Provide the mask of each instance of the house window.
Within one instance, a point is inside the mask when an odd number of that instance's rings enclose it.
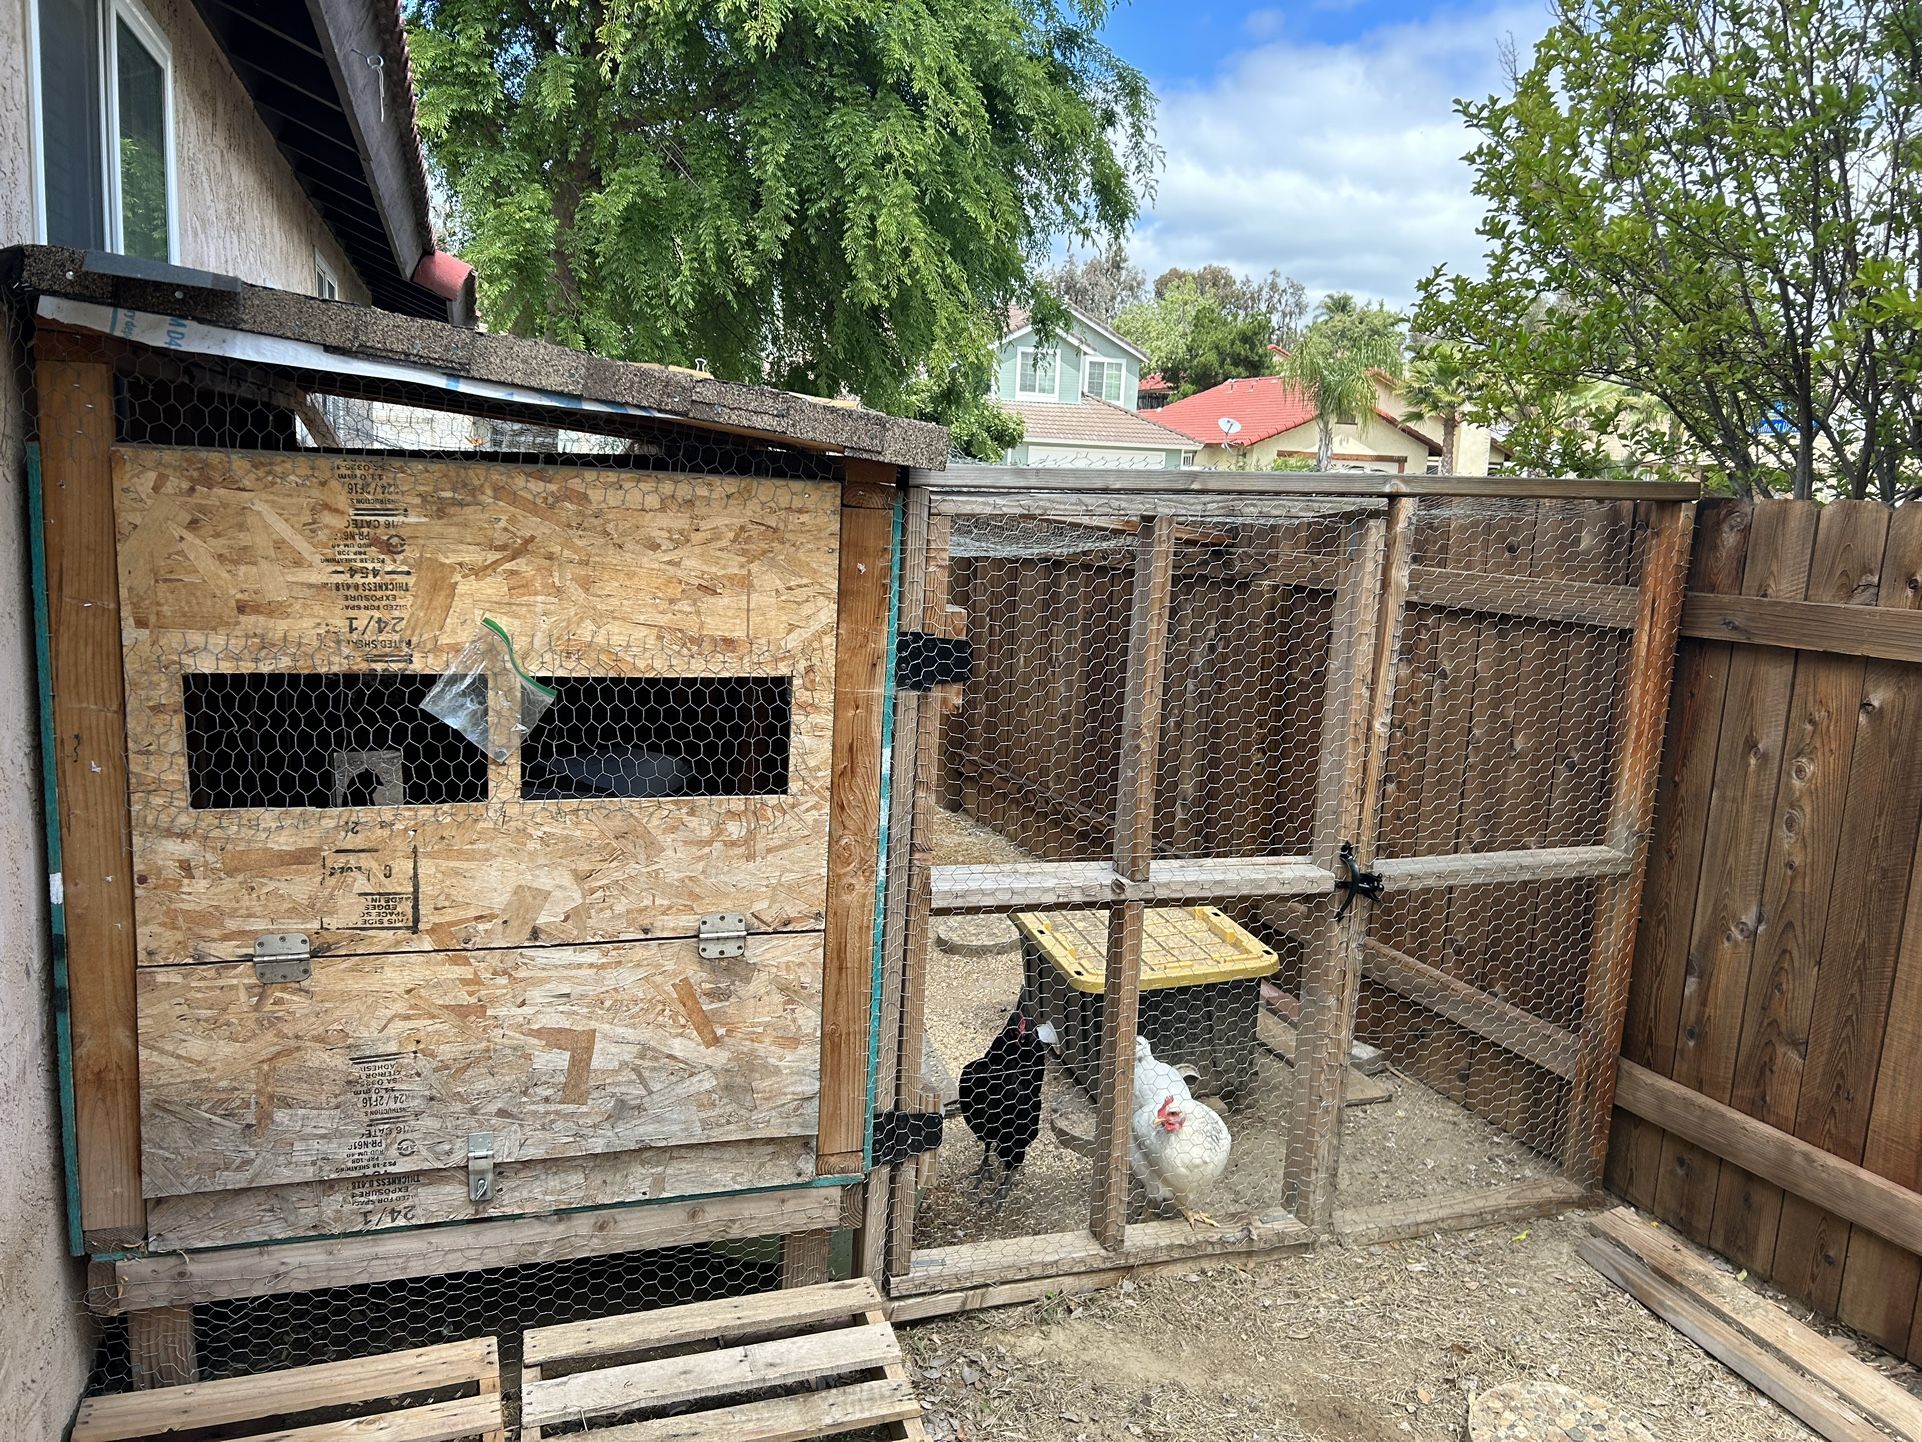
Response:
[[[1042,397],[1052,399],[1058,397],[1059,354],[1055,349],[1022,348],[1018,351],[1016,385],[1017,398]]]
[[[1123,391],[1123,361],[1085,358],[1083,362],[1083,393],[1094,396],[1117,405],[1121,403]]]
[[[35,0],[33,42],[36,48],[36,146],[42,236],[46,243],[109,250],[161,262],[173,260],[175,196],[170,50],[160,32],[133,0]]]
[[[314,257],[315,277],[315,295],[324,300],[337,300],[339,296],[339,288],[337,276],[323,258],[317,252]]]

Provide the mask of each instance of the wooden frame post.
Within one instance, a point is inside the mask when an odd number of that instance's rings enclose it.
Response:
[[[1408,586],[1413,499],[1394,499],[1387,520],[1368,519],[1351,533],[1351,550],[1341,569],[1331,630],[1315,814],[1314,861],[1339,875],[1341,845],[1352,841],[1359,867],[1372,863],[1380,776],[1388,741],[1395,653]],[[1337,919],[1333,903],[1304,960],[1294,1102],[1288,1135],[1283,1204],[1313,1231],[1326,1231],[1333,1221],[1344,1076],[1352,1043],[1369,918],[1367,902],[1352,897],[1346,915]]]
[[[108,1251],[141,1244],[147,1229],[141,1182],[132,844],[127,779],[124,679],[111,451],[115,440],[114,379],[100,343],[42,330],[34,341],[51,673],[53,747],[62,865],[54,886],[63,903],[80,1229],[89,1250]]]
[[[1648,851],[1658,771],[1697,507],[1693,502],[1643,502],[1648,536],[1638,615],[1631,643],[1615,773],[1611,787],[1606,844],[1634,861],[1626,874],[1600,882],[1562,1161],[1568,1179],[1586,1187],[1599,1184],[1604,1167]]]
[[[1105,1248],[1119,1248],[1125,1239],[1128,1196],[1132,1082],[1141,953],[1145,921],[1144,902],[1124,899],[1128,883],[1147,883],[1152,852],[1156,778],[1163,703],[1163,679],[1173,571],[1174,525],[1172,518],[1143,517],[1132,598],[1116,808],[1114,858],[1117,889],[1124,892],[1110,908],[1102,1013],[1102,1043],[1098,1074],[1105,1088],[1098,1097],[1090,1201],[1090,1229]]]
[[[959,687],[912,696],[907,703],[915,713],[912,753],[904,753],[897,743],[897,766],[907,761],[910,802],[899,822],[907,831],[907,865],[902,932],[903,953],[895,1105],[907,1109],[924,1106],[921,1062],[924,1049],[926,978],[931,926],[934,798],[941,781],[939,773],[944,722]],[[917,507],[921,514],[921,549],[907,548],[906,565],[921,599],[918,610],[903,609],[903,616],[918,615],[924,628],[939,632],[948,624],[949,545],[952,523],[947,517],[928,516],[928,496],[922,491],[910,506],[908,534],[914,534]],[[913,1162],[898,1165],[890,1182],[890,1222],[886,1256],[889,1275],[906,1275],[911,1263],[919,1165]]]
[[[826,917],[824,948],[817,1175],[854,1175],[863,1171],[869,1110],[868,1083],[875,926],[879,875],[883,731],[895,510],[900,476],[895,467],[850,458],[842,494]]]

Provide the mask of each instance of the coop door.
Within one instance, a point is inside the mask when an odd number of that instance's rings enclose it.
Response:
[[[131,448],[115,451],[137,922],[144,1177],[151,1196],[298,1184],[356,1188],[379,1210],[384,1177],[435,1172],[467,1211],[469,1153],[485,1152],[518,1202],[569,1204],[784,1182],[813,1171],[839,536],[833,484],[291,455],[248,456]],[[263,936],[303,937],[305,978],[271,982],[255,962]],[[704,916],[739,917],[746,945],[730,957],[696,942]]]
[[[1039,1246],[1093,1230],[1098,1250],[1143,1225],[1186,1227],[1172,1201],[1131,1193],[1127,1155],[1134,1097],[1104,1044],[1117,1024],[1186,1076],[1197,1104],[1232,1131],[1232,1158],[1192,1201],[1232,1227],[1282,1210],[1295,1079],[1292,1058],[1305,956],[1297,934],[1320,923],[1333,878],[1322,857],[1339,815],[1353,719],[1353,680],[1370,666],[1384,501],[1081,494],[1055,512],[1045,497],[1009,496],[994,508],[933,496],[930,602],[964,612],[975,665],[964,689],[923,703],[916,718],[916,854],[927,857],[928,926],[910,928],[902,1095],[957,1110],[913,1206],[898,1188],[894,1256],[897,1290],[946,1289],[1016,1274]],[[1123,977],[1109,973],[1110,943],[1121,935],[1128,954]],[[1139,996],[1119,1015],[1108,998],[1117,980]]]

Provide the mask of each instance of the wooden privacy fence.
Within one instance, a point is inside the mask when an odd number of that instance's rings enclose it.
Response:
[[[1612,1188],[1765,1279],[1913,1359],[1922,1352],[1922,997],[1922,705],[1922,505],[1725,501],[1702,506],[1684,617],[1623,1049],[1624,1061],[1607,1176]]]

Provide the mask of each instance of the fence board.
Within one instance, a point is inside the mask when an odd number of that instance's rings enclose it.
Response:
[[[1776,1127],[1788,1128],[1796,1115],[1827,920],[1834,912],[1830,897],[1856,733],[1863,665],[1859,658],[1807,654],[1797,658],[1784,735],[1783,762],[1773,809],[1765,828],[1769,842],[1756,937],[1745,994],[1729,1104]],[[1810,601],[1873,605],[1890,511],[1876,502],[1833,503],[1820,512],[1806,594]],[[1780,1189],[1726,1166],[1719,1179],[1710,1236],[1717,1249],[1758,1270],[1770,1269],[1782,1199]]]
[[[1656,807],[1658,830],[1652,847],[1622,1048],[1624,1057],[1667,1075],[1673,1070],[1675,1039],[1701,865],[1724,706],[1735,648],[1724,643],[1690,642],[1681,649],[1673,686],[1664,762],[1659,774]],[[1696,592],[1721,593],[1740,589],[1750,534],[1751,508],[1736,502],[1706,502],[1699,514],[1689,585]],[[1663,1132],[1625,1114],[1618,1116],[1611,1140],[1610,1184],[1642,1208],[1654,1207],[1664,1140]]]
[[[1728,1100],[1767,854],[1768,830],[1755,822],[1773,805],[1795,665],[1791,654],[1744,646],[1731,663],[1710,796],[1702,864],[1687,951],[1688,974],[1681,989],[1672,1078],[1724,1103]],[[1752,522],[1743,580],[1743,594],[1799,599],[1806,586],[1815,537],[1816,512],[1811,508],[1758,508]],[[1664,1144],[1655,1202],[1658,1214],[1703,1236],[1711,1224],[1720,1162],[1672,1138]]]
[[[1879,655],[1871,611],[1922,611],[1922,507],[1733,502],[1703,507],[1690,594],[1730,594],[1729,572],[1740,574],[1742,594],[1848,609],[1862,620],[1824,648],[1688,639],[1681,647],[1624,1056],[1782,1134],[1916,1193],[1922,1185],[1922,906],[1922,766],[1922,665]],[[1620,1115],[1610,1151],[1609,1185],[1808,1304],[1833,1314],[1894,1350],[1922,1358],[1922,1257],[1875,1232],[1823,1210],[1790,1170],[1767,1180],[1638,1118]],[[1782,738],[1772,787],[1752,782],[1776,723]],[[1793,585],[1795,537],[1808,539],[1806,584]],[[1755,933],[1744,966],[1736,968],[1746,927]],[[1743,852],[1764,856],[1749,882]],[[1740,555],[1745,523],[1752,523],[1749,556]]]

